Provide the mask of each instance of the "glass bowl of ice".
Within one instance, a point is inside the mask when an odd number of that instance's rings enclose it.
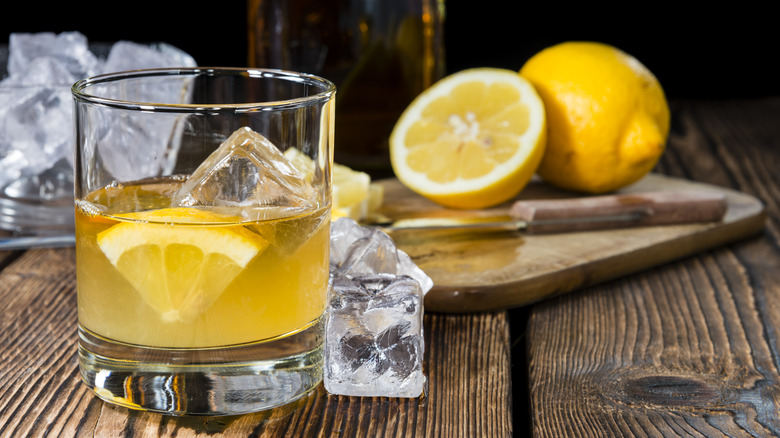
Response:
[[[26,240],[33,242],[64,243],[72,242],[74,230],[73,167],[73,105],[70,87],[80,79],[104,73],[146,68],[167,67],[195,67],[195,60],[184,52],[172,46],[162,43],[150,45],[123,41],[113,43],[89,42],[86,36],[78,32],[59,33],[11,33],[8,43],[0,45],[0,249],[7,248],[13,238],[44,237],[48,239]]]

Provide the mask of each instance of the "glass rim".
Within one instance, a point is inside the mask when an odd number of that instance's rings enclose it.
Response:
[[[78,101],[130,110],[155,111],[195,112],[227,110],[234,111],[256,111],[265,108],[273,108],[294,107],[306,103],[331,100],[337,91],[334,83],[324,78],[311,74],[277,69],[230,67],[194,67],[190,68],[152,68],[108,73],[94,76],[79,80],[71,86],[71,95]],[[94,85],[120,82],[128,79],[161,76],[221,76],[242,76],[252,78],[271,78],[317,86],[323,89],[316,93],[290,99],[240,103],[225,103],[219,104],[197,103],[193,104],[181,103],[164,103],[124,100],[105,97],[89,93],[84,90]]]

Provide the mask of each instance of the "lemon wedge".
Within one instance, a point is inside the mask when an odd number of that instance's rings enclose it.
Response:
[[[445,206],[457,208],[481,208],[491,206],[510,199],[523,189],[534,174],[543,156],[546,142],[546,120],[544,106],[533,86],[514,71],[492,68],[476,68],[455,73],[439,81],[418,96],[403,113],[395,125],[390,138],[391,163],[395,174],[402,183],[417,193]]]
[[[344,165],[334,164],[332,177],[333,185],[333,194],[334,204],[339,207],[349,207],[360,203],[369,197],[370,178],[367,173],[356,171]]]
[[[348,217],[358,221],[369,216],[381,206],[384,193],[382,187],[372,182],[370,177],[367,173],[354,170],[347,166],[334,163],[332,169],[332,219],[334,220],[340,217]],[[283,153],[290,162],[308,181],[312,180],[314,173],[314,163],[311,158],[294,148],[290,148]]]
[[[160,313],[162,320],[168,322],[189,322],[201,314],[216,301],[225,289],[250,261],[269,245],[268,241],[259,235],[244,230],[238,227],[225,225],[238,223],[238,219],[192,208],[168,208],[157,210],[124,214],[120,217],[133,221],[121,222],[98,234],[96,242],[108,259],[151,307]]]

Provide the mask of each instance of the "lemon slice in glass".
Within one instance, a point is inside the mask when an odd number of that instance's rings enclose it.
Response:
[[[167,208],[157,210],[124,214],[119,217],[133,221],[121,222],[97,235],[97,244],[108,259],[151,307],[160,313],[162,320],[169,322],[189,322],[208,309],[248,263],[268,246],[268,241],[260,236],[233,225],[238,224],[238,218],[220,215],[192,208]]]
[[[546,116],[542,101],[531,84],[514,71],[492,68],[476,68],[455,73],[436,83],[418,96],[403,113],[394,127],[390,140],[391,165],[398,179],[412,190],[442,205],[457,208],[483,208],[509,200],[524,188],[534,174],[543,156],[546,142]]]

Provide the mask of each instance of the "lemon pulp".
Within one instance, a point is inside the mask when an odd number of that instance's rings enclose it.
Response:
[[[260,236],[253,238],[226,227],[203,226],[204,224],[235,223],[237,218],[230,218],[192,208],[168,208],[146,212],[128,213],[119,217],[135,222],[121,222],[97,235],[97,243],[108,259],[151,307],[160,313],[164,321],[191,321],[211,305],[228,285],[254,257],[268,246],[268,242]]]
[[[479,208],[494,205],[514,197],[528,182],[535,172],[543,155],[546,136],[544,107],[532,85],[513,71],[490,68],[478,68],[455,73],[436,83],[414,100],[400,118],[393,131],[390,141],[391,160],[395,174],[400,181],[416,192],[438,203],[455,208]]]

